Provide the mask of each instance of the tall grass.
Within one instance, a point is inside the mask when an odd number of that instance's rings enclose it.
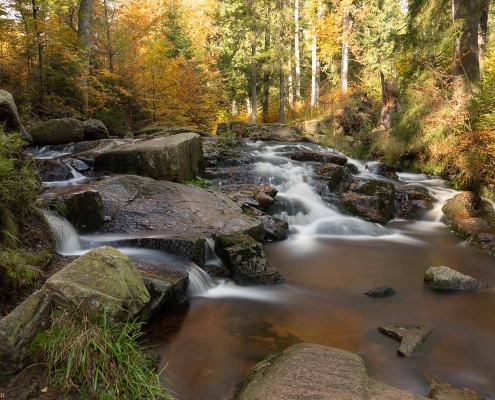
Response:
[[[82,398],[106,400],[115,399],[140,400],[150,399],[174,399],[160,383],[160,374],[155,372],[156,367],[154,358],[146,352],[141,342],[142,333],[139,324],[135,322],[112,324],[105,316],[98,322],[91,321],[86,317],[80,318],[66,311],[58,310],[52,314],[52,327],[36,337],[33,343],[35,347],[42,347],[49,370],[48,386],[70,392],[74,390],[81,393]]]

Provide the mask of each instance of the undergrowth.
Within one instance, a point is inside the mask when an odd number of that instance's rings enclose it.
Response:
[[[186,184],[191,184],[199,187],[204,188],[208,187],[210,180],[200,177],[195,177],[194,179],[187,181],[183,182]]]
[[[83,399],[95,399],[104,400],[119,399],[136,400],[174,399],[160,383],[160,373],[156,373],[156,360],[146,351],[141,342],[142,333],[138,322],[118,323],[111,323],[105,315],[98,321],[90,321],[87,317],[79,318],[75,315],[64,310],[55,310],[52,315],[52,326],[44,332],[37,335],[31,344],[31,351],[43,350],[48,369],[48,386],[53,389],[79,392]]]

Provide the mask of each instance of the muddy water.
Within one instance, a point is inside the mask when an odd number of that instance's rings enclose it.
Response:
[[[465,246],[444,227],[428,232],[408,230],[406,223],[392,223],[425,243],[413,244],[376,240],[315,239],[304,244],[291,240],[268,245],[265,249],[269,260],[287,279],[287,284],[278,288],[250,289],[263,300],[235,298],[194,298],[188,307],[177,312],[173,319],[158,319],[147,328],[149,335],[167,366],[168,385],[180,400],[212,400],[229,399],[237,382],[249,368],[266,356],[299,342],[310,342],[333,346],[360,353],[366,358],[371,376],[383,382],[424,395],[428,393],[430,379],[442,380],[477,390],[489,398],[495,398],[495,294],[490,292],[438,294],[422,288],[423,272],[431,265],[446,265],[495,285],[495,265],[492,259]],[[396,354],[398,342],[378,332],[377,326],[400,322],[429,325],[435,329],[422,352],[410,358],[399,358]],[[401,295],[389,298],[370,298],[362,294],[368,290],[384,283],[393,286]]]

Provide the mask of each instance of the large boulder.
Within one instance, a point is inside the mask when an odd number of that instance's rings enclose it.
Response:
[[[267,268],[267,264],[265,254],[262,245],[251,237],[246,235],[234,233],[220,236],[216,238],[215,245],[215,251],[220,257],[229,270],[232,278],[238,285],[266,285],[284,283],[284,279],[274,268]]]
[[[386,181],[372,180],[367,182],[361,182],[351,185],[350,190],[342,195],[342,204],[345,210],[349,213],[356,216],[361,217],[372,222],[376,222],[384,224],[395,217],[395,188],[393,184]]]
[[[443,382],[431,381],[432,389],[428,395],[428,399],[439,400],[487,400],[482,395],[474,391],[467,388],[463,388],[461,389],[453,387],[451,384]]]
[[[4,124],[6,129],[7,133],[14,132],[19,133],[21,138],[26,141],[30,143],[33,141],[32,138],[22,125],[14,99],[12,95],[8,92],[4,90],[0,90],[0,125]]]
[[[30,132],[33,139],[34,144],[39,145],[53,145],[70,143],[83,141],[85,128],[83,122],[73,118],[64,118],[60,119],[54,119],[46,121],[32,128]]]
[[[281,353],[266,359],[252,368],[238,388],[235,398],[237,400],[286,400],[290,399],[299,400],[305,399],[332,400],[340,399],[351,400],[371,399],[376,400],[402,400],[425,399],[424,397],[406,392],[381,383],[369,377],[365,362],[359,355],[346,351],[321,345],[301,343],[290,347]]]
[[[89,233],[97,231],[100,228],[104,221],[103,202],[101,196],[96,190],[92,189],[85,190],[85,189],[78,190],[75,192],[69,193],[62,195],[57,199],[65,205],[63,213],[67,219],[76,229],[80,233]]]
[[[418,326],[409,324],[399,324],[397,325],[392,325],[382,326],[378,328],[380,332],[393,338],[401,342],[397,352],[398,355],[407,357],[411,357],[416,352],[421,350],[428,337],[433,333],[433,329],[423,325]]]
[[[95,119],[90,119],[83,122],[84,130],[84,141],[90,141],[104,139],[109,139],[109,133],[107,128],[102,121]]]
[[[94,162],[95,170],[107,170],[117,173],[128,173],[146,176],[156,179],[180,182],[190,180],[204,172],[201,137],[197,134],[189,132],[170,136],[166,136],[120,146],[97,155]]]
[[[469,218],[479,217],[485,214],[481,197],[473,192],[463,192],[446,201],[442,209],[448,220],[464,219]]]
[[[470,276],[465,275],[457,271],[444,266],[436,266],[428,268],[424,275],[424,282],[426,286],[432,289],[441,291],[460,290],[473,290],[485,288],[487,285]]]
[[[30,296],[9,314],[0,320],[0,375],[8,375],[14,373],[22,367],[23,357],[30,343],[37,333],[45,328],[49,322],[52,303],[50,297],[43,291],[37,291]]]
[[[65,309],[76,310],[90,317],[105,313],[114,322],[120,322],[135,318],[140,314],[150,300],[149,294],[140,276],[133,263],[128,257],[112,247],[105,246],[93,250],[80,257],[47,280],[44,288],[52,298],[55,306]]]
[[[348,162],[346,157],[336,153],[308,150],[302,150],[293,153],[290,155],[290,159],[303,162],[312,162],[331,163],[343,166]]]

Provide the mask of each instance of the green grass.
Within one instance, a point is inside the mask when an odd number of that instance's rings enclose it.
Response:
[[[66,311],[58,310],[52,314],[52,326],[46,331],[37,335],[31,344],[31,351],[42,350],[49,370],[47,383],[50,388],[66,391],[78,391],[83,399],[98,399],[102,400],[113,399],[141,400],[158,398],[173,399],[166,389],[161,386],[160,373],[156,373],[156,360],[145,349],[141,342],[143,334],[137,322],[111,324],[104,315],[101,321],[89,321],[87,317],[80,318]]]
[[[203,178],[199,177],[195,177],[194,179],[188,181],[182,182],[185,184],[191,184],[202,188],[206,188],[210,184],[210,180]]]
[[[2,286],[14,290],[31,287],[43,274],[43,267],[49,263],[52,257],[52,250],[49,249],[33,252],[21,247],[13,249],[0,248],[0,268],[2,279]]]

